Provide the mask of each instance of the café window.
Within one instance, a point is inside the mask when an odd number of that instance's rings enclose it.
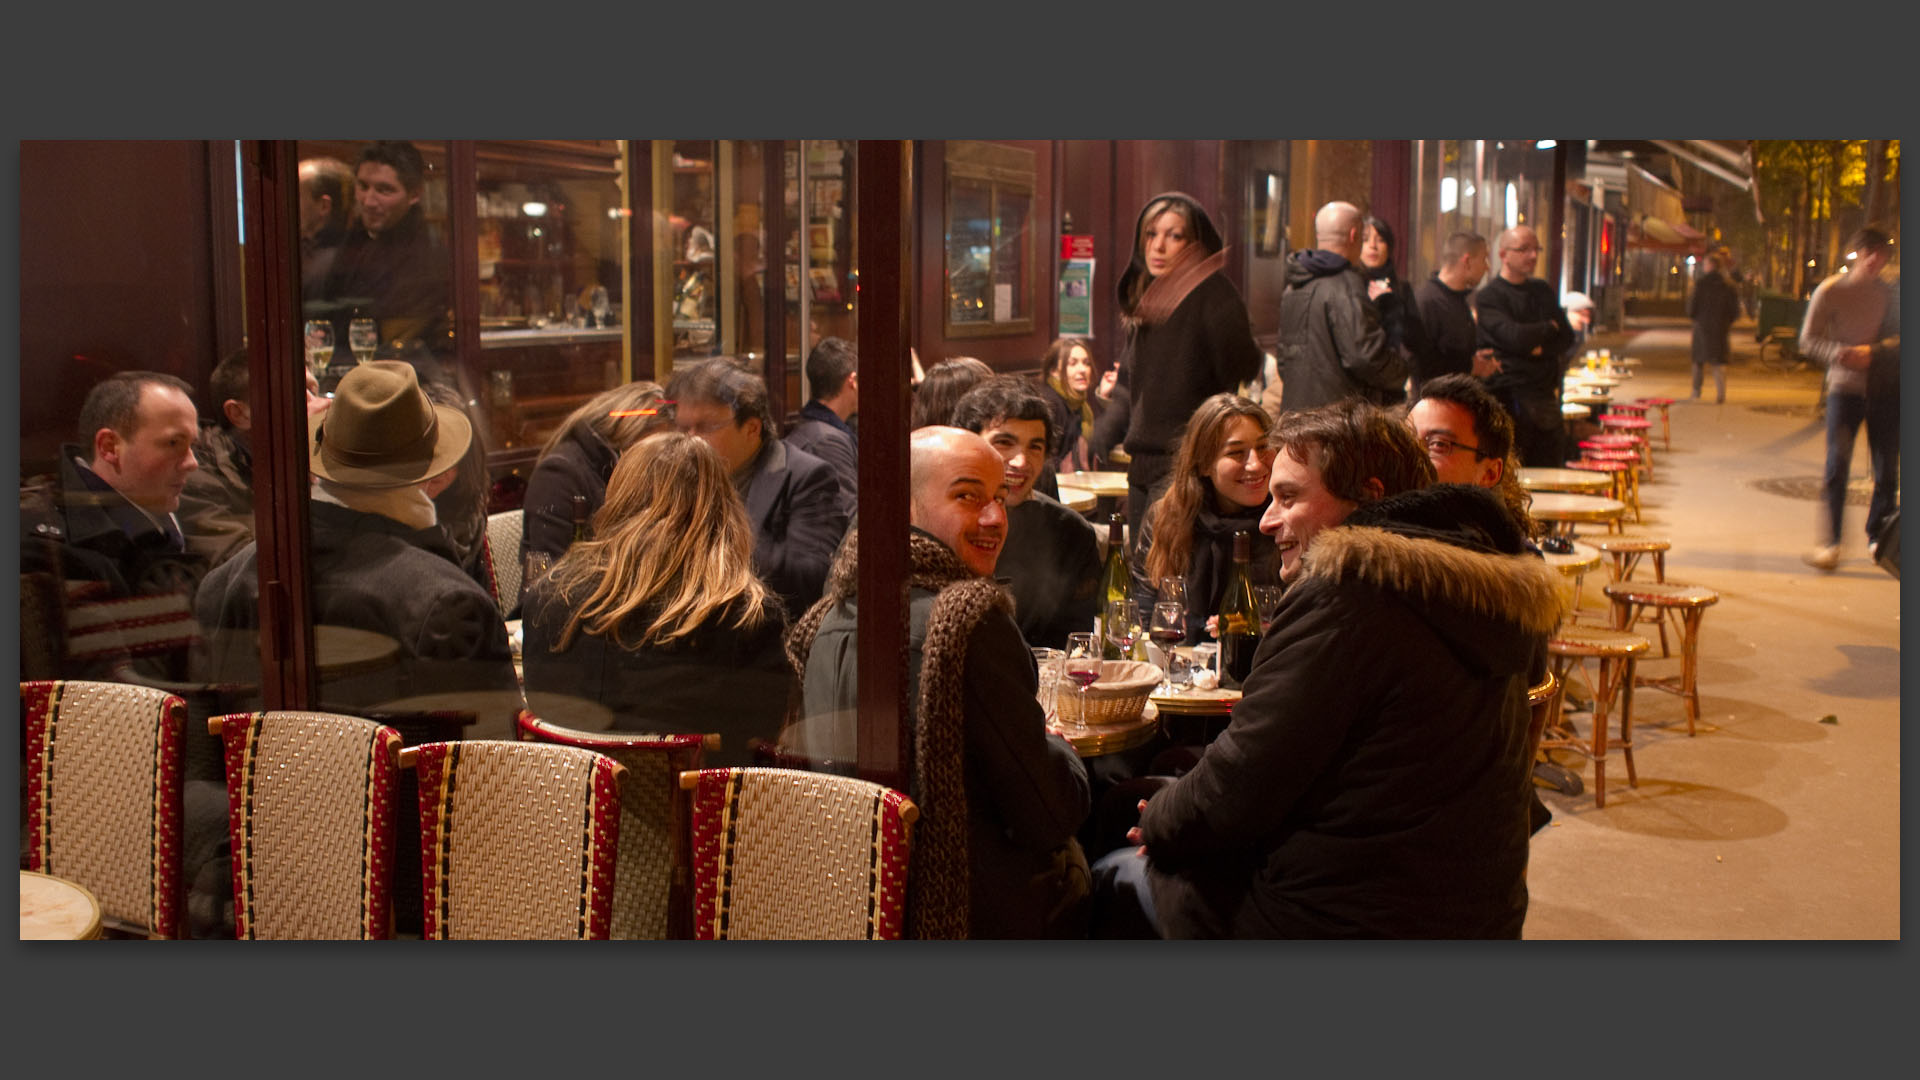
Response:
[[[1034,325],[1034,239],[1030,222],[1036,175],[1034,156],[1029,150],[976,141],[958,141],[947,143],[945,205],[945,334],[949,337],[1007,336],[1032,333]]]

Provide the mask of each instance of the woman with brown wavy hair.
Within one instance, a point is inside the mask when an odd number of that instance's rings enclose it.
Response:
[[[796,681],[782,646],[786,623],[780,602],[752,571],[753,530],[718,452],[697,437],[671,432],[648,436],[620,457],[608,486],[606,502],[592,520],[593,536],[571,546],[547,576],[531,584],[526,602],[524,658],[527,690],[594,701],[612,711],[614,729],[665,733],[718,731],[723,747],[708,759],[714,766],[749,763],[748,739],[776,736]],[[571,711],[543,703],[543,720],[594,728],[589,705]]]
[[[1167,480],[1157,496],[1130,561],[1133,595],[1145,619],[1152,610],[1159,580],[1172,576],[1186,582],[1187,644],[1206,640],[1208,618],[1215,614],[1231,568],[1233,535],[1243,531],[1250,534],[1252,557],[1251,573],[1256,584],[1276,583],[1276,552],[1272,541],[1259,531],[1260,518],[1270,498],[1268,488],[1275,451],[1267,443],[1273,420],[1258,403],[1234,394],[1222,393],[1203,400],[1186,427]]]

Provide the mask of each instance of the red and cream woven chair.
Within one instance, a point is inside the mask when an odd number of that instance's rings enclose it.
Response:
[[[187,707],[180,697],[149,687],[90,681],[21,682],[25,845],[23,868],[71,880],[91,891],[100,903],[105,927],[123,934],[162,938],[179,937],[184,903],[182,876],[182,741]]]
[[[682,773],[680,786],[692,791],[694,938],[702,940],[743,939],[899,939],[904,928],[910,832],[918,811],[904,794],[873,782],[832,774],[748,767]]]
[[[619,783],[624,768],[607,756],[574,747],[514,741],[476,740],[428,743],[401,751],[401,765],[416,770],[419,795],[424,939],[605,939],[609,935],[619,838]]]
[[[617,939],[687,938],[691,934],[687,923],[691,858],[688,826],[677,777],[684,771],[701,768],[704,752],[720,748],[718,734],[658,735],[581,731],[549,724],[523,709],[517,719],[522,740],[577,747],[607,755],[626,768],[620,788],[619,840],[610,937]]]
[[[391,936],[395,849],[395,805],[399,783],[400,734],[392,728],[361,718],[320,712],[274,711],[210,717],[207,728],[222,739],[228,792],[235,935],[242,939],[384,939]]]

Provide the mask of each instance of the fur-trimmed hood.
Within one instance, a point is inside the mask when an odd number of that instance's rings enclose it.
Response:
[[[1416,493],[1396,508],[1397,497],[1370,505],[1370,512],[1317,536],[1303,559],[1303,584],[1312,580],[1370,585],[1403,598],[1471,669],[1486,672],[1513,672],[1532,662],[1534,649],[1526,643],[1550,632],[1572,606],[1572,590],[1567,578],[1533,554],[1514,551],[1510,537],[1490,537],[1474,523],[1485,493],[1449,486]],[[1461,527],[1453,530],[1415,522],[1435,508],[1449,505],[1459,508]]]

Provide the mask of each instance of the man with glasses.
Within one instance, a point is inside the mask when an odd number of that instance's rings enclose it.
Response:
[[[726,462],[754,529],[753,566],[763,582],[782,597],[789,619],[797,618],[820,597],[836,550],[851,519],[832,466],[818,457],[783,443],[777,436],[764,380],[732,357],[713,357],[674,375],[666,394],[674,404],[676,428],[710,443]]]
[[[1478,378],[1464,374],[1449,374],[1422,384],[1417,401],[1409,410],[1406,418],[1425,447],[1439,482],[1465,484],[1495,490],[1524,534],[1532,534],[1532,523],[1526,509],[1529,498],[1517,479],[1518,464],[1512,457],[1516,429],[1507,411]]]
[[[1487,379],[1487,385],[1512,416],[1520,462],[1531,467],[1557,467],[1564,464],[1563,418],[1560,410],[1562,359],[1574,341],[1574,329],[1551,284],[1532,276],[1542,248],[1532,227],[1519,225],[1504,231],[1497,245],[1501,271],[1475,294],[1480,344],[1492,348],[1500,369]]]

